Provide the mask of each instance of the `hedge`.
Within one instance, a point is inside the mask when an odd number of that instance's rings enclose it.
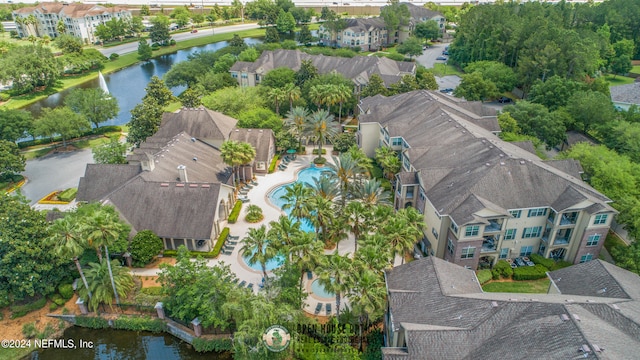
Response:
[[[224,244],[231,230],[227,227],[225,227],[221,232],[212,251],[215,255],[214,257],[216,257],[219,255],[220,251]]]
[[[163,332],[166,328],[166,324],[163,320],[151,318],[147,316],[148,317],[121,317],[113,321],[113,328],[117,329],[135,331],[148,331],[156,333]]]
[[[536,266],[527,266],[515,268],[513,271],[513,280],[535,280],[540,279],[546,277],[547,268],[539,264],[534,265]]]
[[[66,300],[62,298],[63,297],[59,294],[56,293],[50,296],[50,300],[54,303],[59,306],[63,306],[66,302]]]
[[[506,278],[510,278],[513,274],[513,269],[511,268],[511,264],[504,260],[501,260],[496,263],[492,271],[494,281],[495,280],[499,279],[501,277]]]
[[[162,295],[162,287],[160,286],[155,286],[153,287],[148,287],[140,289],[140,292],[144,294],[151,295]]]
[[[216,258],[219,254],[222,247],[225,241],[228,236],[230,231],[228,227],[225,227],[221,232],[212,251],[208,252],[204,252],[190,251],[190,256],[193,258],[200,256],[204,258]],[[163,256],[168,257],[173,257],[177,256],[177,250],[164,250]],[[236,205],[241,203],[242,202],[237,202]]]
[[[546,268],[550,271],[554,271],[572,265],[570,262],[562,261],[556,261],[552,259],[548,259],[543,257],[538,254],[530,254],[530,260],[536,264],[540,264]]]
[[[217,339],[213,339],[209,340],[200,338],[194,338],[192,345],[196,351],[201,352],[209,352],[213,351],[217,352],[230,351],[232,350],[232,343],[231,339],[227,338]]]
[[[312,154],[314,155],[318,155],[318,149],[313,149]],[[326,153],[326,149],[323,148],[322,151],[322,155],[325,155]]]
[[[77,193],[77,188],[69,188],[59,193],[57,196],[59,200],[67,202],[71,202],[75,197]]]
[[[477,276],[479,282],[482,286],[484,284],[492,279],[492,275],[491,270],[487,269],[483,270],[478,271]]]
[[[236,202],[230,214],[228,219],[228,223],[232,224],[236,223],[240,214],[242,203],[241,201],[236,201]]]
[[[279,160],[279,155],[276,154],[272,160],[268,170],[268,173],[272,174],[275,170],[275,169],[277,162],[278,158]]]
[[[24,316],[28,313],[32,311],[38,310],[44,307],[47,303],[47,299],[43,297],[31,303],[26,304],[22,305],[15,305],[10,307],[12,313],[10,318],[12,319]]]
[[[52,138],[44,138],[32,140],[18,142],[17,144],[20,149],[32,146],[38,145],[49,144],[53,142],[58,142],[62,141],[62,136],[56,136]],[[93,135],[102,135],[106,133],[119,132],[122,130],[119,126],[110,125],[92,129],[84,132],[79,136],[81,137]]]
[[[325,164],[327,160],[325,158],[321,157],[318,157],[313,160],[314,165],[315,164]]]
[[[75,321],[75,325],[95,329],[102,329],[109,328],[108,321],[100,317],[99,317],[76,316]]]

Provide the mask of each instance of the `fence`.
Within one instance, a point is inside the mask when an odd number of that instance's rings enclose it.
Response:
[[[138,314],[142,313],[147,314],[156,314],[156,309],[152,306],[136,304],[115,304],[109,305],[101,304],[98,308],[97,314],[104,313],[108,313],[129,314]]]

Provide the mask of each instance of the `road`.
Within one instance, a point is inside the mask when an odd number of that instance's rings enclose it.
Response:
[[[21,188],[22,194],[29,199],[31,204],[35,203],[39,200],[53,191],[65,189],[78,186],[79,178],[84,175],[86,164],[94,162],[91,149],[85,149],[72,152],[53,154],[27,161],[25,171],[21,174],[28,178],[27,183]]]
[[[416,61],[427,68],[433,68],[435,63],[444,63],[444,61],[436,60],[438,56],[443,56],[442,53],[448,45],[447,43],[436,43],[424,51],[423,54],[417,57]],[[459,76],[453,75],[441,77],[436,76],[436,81],[439,85],[439,89],[445,89],[450,88],[455,89],[459,85],[461,80]]]
[[[216,34],[229,33],[259,28],[259,26],[255,23],[249,23],[245,24],[233,25],[211,29],[198,29],[198,33],[192,33],[188,32],[173,34],[171,35],[174,40],[178,42],[190,39],[202,37],[211,36],[215,33]],[[113,53],[121,55],[129,53],[136,52],[138,48],[138,42],[133,42],[111,47],[98,49],[102,54],[108,57]]]

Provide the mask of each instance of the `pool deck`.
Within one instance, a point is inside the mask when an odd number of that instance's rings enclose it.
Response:
[[[282,215],[286,215],[283,211],[268,200],[268,195],[272,190],[281,185],[294,182],[297,177],[297,172],[310,166],[315,155],[298,155],[295,160],[291,161],[285,171],[277,170],[271,174],[257,176],[258,185],[254,186],[248,193],[249,202],[244,204],[238,221],[234,224],[221,223],[221,226],[229,227],[231,236],[239,236],[240,240],[230,255],[221,254],[215,259],[207,259],[207,265],[212,266],[219,264],[230,265],[231,271],[235,273],[239,280],[254,284],[253,290],[257,293],[263,277],[262,271],[256,271],[247,266],[241,256],[240,251],[243,244],[242,240],[247,235],[250,228],[257,228],[263,225],[267,225],[272,221],[276,221]],[[332,302],[332,315],[336,314],[335,298],[329,299],[320,298],[313,295],[310,291],[311,282],[316,278],[315,274],[310,281],[305,275],[304,286],[309,295],[304,302],[304,310],[308,313],[313,315],[318,302],[323,304],[319,316],[327,316],[325,303]],[[249,223],[244,220],[245,214],[244,210],[249,204],[258,205],[263,211],[264,219],[258,223]],[[349,238],[340,242],[337,249],[340,254],[353,254],[355,245],[353,236],[349,234]],[[151,269],[132,269],[131,274],[138,276],[156,276],[161,270],[153,268]],[[332,162],[331,147],[327,145],[327,155],[324,156],[328,163]],[[346,301],[344,295],[341,300],[341,309],[344,310]],[[336,250],[325,250],[326,254],[333,254]]]

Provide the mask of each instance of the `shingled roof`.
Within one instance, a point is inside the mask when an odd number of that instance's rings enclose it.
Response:
[[[505,211],[509,209],[550,206],[555,203],[562,203],[568,207],[578,202],[568,204],[580,194],[580,199],[602,204],[607,211],[616,211],[606,204],[610,200],[580,179],[579,174],[581,168],[575,160],[544,162],[534,154],[516,145],[502,141],[495,135],[496,117],[472,111],[475,106],[463,106],[440,93],[421,90],[389,97],[378,96],[361,100],[362,113],[359,118],[361,123],[377,123],[388,130],[390,137],[402,136],[411,148],[406,151],[412,166],[419,172],[421,183],[429,199],[441,215],[450,215],[459,226],[473,220],[473,212],[483,209],[481,202],[473,201],[473,197],[487,199],[499,206]],[[562,197],[571,194],[571,199]],[[574,192],[567,192],[569,186]]]
[[[630,84],[615,86],[610,87],[611,98],[613,102],[616,102],[628,104],[633,104],[640,105],[640,82],[636,81],[636,82]]]
[[[530,294],[515,294],[483,293],[472,271],[434,257],[428,257],[385,271],[391,322],[395,331],[404,330],[406,341],[406,348],[382,348],[384,359],[571,359],[583,358],[583,353],[578,350],[584,345],[597,357],[610,359],[631,358],[640,343],[640,330],[637,317],[632,312],[638,310],[640,299],[596,298],[586,299],[570,295],[536,294],[532,301]],[[618,281],[635,288],[640,288],[640,277],[625,270],[617,268],[605,270]],[[580,274],[586,266],[593,266],[595,273],[599,264],[581,264],[563,270]],[[599,334],[598,329],[610,329],[609,334]],[[575,277],[578,286],[584,278]],[[616,267],[606,263],[604,267]],[[596,349],[607,349],[598,353]],[[529,301],[522,301],[528,295]]]
[[[35,11],[44,14],[59,14],[67,16],[71,18],[78,18],[86,16],[93,16],[108,13],[115,13],[124,11],[128,11],[128,9],[120,6],[108,7],[94,4],[72,3],[65,4],[61,2],[44,2],[32,7],[26,7],[15,10],[14,12],[18,14],[29,14]]]
[[[238,120],[218,112],[210,110],[201,106],[197,108],[183,108],[176,112],[163,114],[162,121],[158,131],[153,138],[163,141],[180,133],[185,132],[202,141],[213,140],[217,140],[221,141],[228,140],[232,129],[236,126]]]
[[[236,128],[231,132],[230,137],[231,140],[241,141],[248,143],[254,147],[256,151],[255,161],[262,161],[264,162],[269,161],[269,150],[271,145],[275,140],[272,129],[246,129]]]
[[[348,30],[358,32],[368,32],[378,30],[382,30],[386,28],[386,26],[383,19],[379,17],[374,18],[351,18],[345,20],[345,30]]]
[[[245,72],[261,74],[265,74],[274,69],[281,67],[286,67],[295,71],[299,70],[303,60],[310,60],[317,69],[319,74],[326,74],[334,71],[353,81],[357,84],[364,85],[368,84],[370,75],[377,74],[383,78],[386,86],[396,83],[405,75],[415,73],[415,64],[410,62],[399,62],[384,57],[366,56],[356,56],[352,58],[348,58],[318,55],[310,55],[298,50],[289,50],[280,49],[273,51],[264,51],[254,63],[237,62],[231,67],[230,72]]]

